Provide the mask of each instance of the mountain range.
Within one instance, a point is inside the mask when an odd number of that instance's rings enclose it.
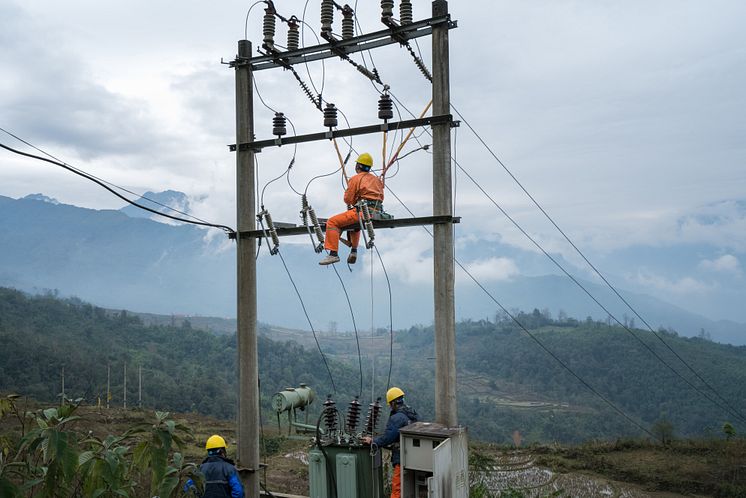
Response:
[[[118,210],[95,210],[60,203],[39,193],[19,199],[0,196],[0,285],[32,292],[52,291],[64,296],[75,296],[103,307],[169,315],[235,316],[235,247],[221,232],[190,225],[160,223],[131,206]],[[282,240],[282,252],[292,283],[278,257],[269,255],[264,244],[258,254],[258,285],[259,319],[267,323],[308,330],[310,322],[316,330],[351,330],[355,328],[405,328],[415,324],[430,324],[433,316],[432,287],[427,279],[403,278],[397,261],[385,233],[381,235],[378,246],[387,269],[384,273],[376,256],[371,277],[369,253],[364,251],[357,267],[319,267],[316,263],[319,256],[306,244]],[[645,294],[620,291],[639,317],[602,284],[577,279],[604,307],[597,304],[567,277],[552,274],[515,276],[488,281],[484,287],[508,310],[542,310],[549,314],[618,322],[647,329],[640,316],[654,329],[665,328],[686,336],[700,335],[721,342],[746,345],[746,325],[728,320],[714,320]],[[456,314],[458,319],[494,318],[501,310],[494,300],[461,274],[457,278]],[[500,263],[493,255],[502,254],[521,260],[524,268],[543,257],[493,240],[481,254],[474,253],[479,243],[470,244],[456,254],[461,260]],[[189,202],[183,193],[169,191],[143,196],[188,212]],[[303,306],[293,288],[297,287]]]

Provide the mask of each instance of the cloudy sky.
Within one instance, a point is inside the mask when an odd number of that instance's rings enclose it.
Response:
[[[453,104],[507,166],[575,242],[620,287],[641,291],[709,316],[746,321],[741,304],[746,296],[746,35],[746,3],[739,1],[509,1],[449,2],[458,29],[451,31],[451,91]],[[262,6],[247,2],[225,1],[216,6],[194,1],[66,2],[0,0],[0,126],[75,166],[137,192],[177,189],[192,197],[196,216],[235,226],[235,163],[226,145],[234,142],[234,71],[221,63],[235,57],[237,41],[245,37],[260,45]],[[459,245],[472,269],[488,282],[518,275],[557,272],[552,266],[528,268],[521,260],[478,251],[496,242],[530,251],[537,251],[461,173],[455,177],[455,205],[464,222],[458,227]],[[454,135],[455,158],[544,248],[568,261],[579,276],[591,278],[578,257],[464,124]],[[93,208],[120,208],[122,203],[100,188],[60,169],[2,151],[0,158],[0,195],[15,197],[40,192],[63,202]],[[288,184],[303,191],[312,177],[335,170],[338,162],[333,147],[327,142],[265,151],[259,157],[260,189],[297,158],[289,176],[266,187],[264,201],[276,220],[296,221],[300,201]],[[342,110],[353,127],[376,122],[377,90],[348,64],[332,60],[298,68],[300,76]],[[429,99],[430,88],[404,49],[394,46],[374,51],[372,62],[403,105],[398,112],[419,114]],[[299,134],[320,131],[323,122],[288,71],[257,72],[257,89],[268,106],[289,116]],[[415,281],[429,278],[429,239],[421,230],[383,235],[379,247],[398,278]],[[388,185],[417,215],[428,215],[431,202],[430,155],[421,150],[403,159]],[[341,209],[339,177],[331,175],[308,185],[309,199],[321,214]],[[313,45],[319,25],[319,1],[277,0],[279,13],[306,17],[304,44]],[[380,30],[378,1],[357,2],[362,31]],[[270,138],[272,112],[255,99],[257,138]],[[355,152],[370,151],[381,164],[381,136],[354,138]],[[429,17],[430,2],[414,0],[415,18]],[[400,217],[406,212],[389,193],[386,208]],[[429,38],[422,38],[416,48],[430,64]],[[0,143],[30,150],[0,131]],[[284,28],[278,23],[278,43],[284,44]],[[420,135],[422,145],[431,143],[427,134]]]

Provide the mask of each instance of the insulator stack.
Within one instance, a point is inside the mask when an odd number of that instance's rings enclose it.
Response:
[[[357,65],[356,68],[359,72],[371,80],[380,83],[380,80],[378,75],[361,65]]]
[[[400,15],[400,21],[401,25],[412,24],[413,20],[413,10],[411,0],[401,0],[399,5]]]
[[[381,0],[381,20],[383,23],[388,25],[391,21],[393,16],[394,0]]]
[[[324,244],[325,239],[324,238],[324,234],[321,228],[316,214],[314,209],[309,206],[308,212],[317,238],[320,244]]]
[[[323,112],[324,118],[324,126],[330,128],[337,127],[338,123],[337,116],[337,109],[333,103],[328,103],[325,108]]]
[[[343,16],[342,23],[342,39],[350,39],[354,37],[354,12],[349,5],[344,5],[342,12]]]
[[[333,0],[322,0],[321,5],[321,33],[322,37],[326,38],[331,35],[332,31],[332,27],[334,11],[334,4]]]
[[[280,243],[279,238],[275,229],[271,215],[268,211],[264,210],[263,212],[267,225],[269,233],[274,245],[274,247],[271,251],[272,254],[276,254],[278,250],[278,247]]]
[[[282,112],[276,112],[273,121],[273,134],[279,137],[286,135],[287,131],[286,124],[286,118]]]
[[[300,37],[299,32],[299,25],[295,16],[292,16],[288,21],[287,48],[288,51],[298,50],[299,46]]]
[[[361,409],[361,405],[358,400],[358,395],[350,403],[348,407],[347,416],[347,429],[349,433],[355,433],[359,423],[360,419]]]
[[[391,97],[388,93],[383,93],[379,99],[378,104],[378,115],[379,119],[387,120],[393,118],[393,105]]]
[[[309,205],[308,203],[306,194],[301,195],[302,207],[300,213],[303,223],[304,226],[308,226],[308,215]]]
[[[381,407],[380,402],[381,398],[377,398],[374,403],[369,404],[368,414],[366,420],[365,433],[368,435],[372,435],[376,432],[378,423],[380,417]]]
[[[327,395],[327,400],[323,403],[324,407],[324,414],[325,424],[327,432],[331,432],[337,430],[337,415],[336,406],[335,402],[331,399],[331,395]]]
[[[264,40],[263,47],[268,50],[274,50],[274,40],[276,24],[275,10],[271,2],[265,10],[265,14],[263,20],[263,32]]]

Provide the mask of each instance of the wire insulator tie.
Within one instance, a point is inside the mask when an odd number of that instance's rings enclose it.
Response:
[[[392,0],[381,0],[381,20],[384,24],[389,25],[392,19],[393,15],[394,1]]]
[[[276,19],[275,16],[276,12],[273,5],[270,1],[265,11],[265,14],[263,20],[263,47],[269,51],[274,51],[274,39],[276,23]]]
[[[286,118],[282,112],[276,112],[273,121],[273,134],[279,137],[283,136],[287,134],[286,122]]]
[[[337,114],[337,109],[333,103],[328,103],[324,109],[323,113],[324,117],[324,123],[323,123],[325,127],[332,128],[337,127],[338,123]]]
[[[413,20],[413,9],[411,0],[400,0],[399,11],[400,9],[400,21],[401,25],[412,24]]]
[[[386,93],[386,89],[384,89],[384,93],[382,93],[379,99],[378,104],[378,115],[379,119],[383,119],[385,121],[393,118],[393,103],[390,95]]]
[[[288,51],[293,51],[298,50],[299,46],[300,37],[299,32],[299,27],[298,20],[296,16],[292,16],[288,21],[287,48]]]
[[[342,39],[350,39],[354,37],[354,12],[352,8],[347,4],[345,4],[342,10],[343,17],[342,22]]]
[[[356,396],[350,403],[348,407],[347,416],[347,429],[349,433],[355,433],[360,419],[361,408],[361,404],[358,400],[358,396]]]
[[[321,5],[321,36],[326,39],[331,36],[334,11],[334,0],[322,0]]]

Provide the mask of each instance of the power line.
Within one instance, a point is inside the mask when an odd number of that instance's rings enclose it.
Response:
[[[227,226],[223,225],[191,220],[174,216],[149,208],[127,198],[120,194],[98,179],[82,171],[57,161],[17,150],[0,143],[0,147],[14,153],[46,162],[59,166],[73,173],[89,180],[99,185],[117,197],[134,206],[157,215],[178,221],[191,224],[222,229],[230,235],[236,234],[235,230]]]
[[[282,255],[282,254],[278,247],[277,254],[279,255],[283,265],[299,300],[304,314],[311,330],[318,349],[328,373],[334,394],[336,394],[336,388],[331,371],[326,358],[322,350],[315,330],[313,326],[305,306],[303,299]]]
[[[566,234],[498,157],[470,124],[452,104],[451,107],[495,159],[564,238],[591,268],[626,306],[641,320],[652,334],[684,365],[728,407],[725,409],[745,421],[746,417],[734,407],[684,359],[669,345],[631,305],[606,278]],[[506,217],[528,237],[526,233],[479,185],[459,164],[459,167]],[[590,296],[587,290],[565,271],[551,256],[551,260]],[[674,370],[678,375],[699,392],[712,400],[687,380]],[[530,237],[528,238],[549,257],[547,253]],[[591,296],[596,303],[602,306],[596,299]],[[617,323],[621,323],[609,313]],[[602,305],[603,311],[608,311]],[[625,325],[625,329],[632,333]],[[721,409],[723,407],[716,403]]]
[[[155,200],[139,194],[80,169],[75,167],[31,143],[15,134],[7,130],[0,127],[0,131],[1,131],[50,158],[61,163],[75,171],[80,172],[107,185],[143,199],[169,210],[196,220],[201,222],[208,223],[207,221],[188,213],[184,212]]]
[[[357,346],[358,357],[359,361],[360,379],[360,388],[358,394],[359,397],[362,397],[363,384],[363,380],[362,359],[360,347],[359,336],[354,313],[350,298],[345,285],[335,265],[331,265],[334,271],[338,278],[344,292],[348,305],[351,315],[354,332]]]
[[[573,370],[546,346],[533,334],[512,314],[459,262],[457,258],[453,257],[455,262],[478,286],[495,303],[535,342],[548,354],[592,393],[598,397],[620,415],[632,424],[653,438],[658,439],[653,434],[598,391]],[[402,206],[414,217],[415,215],[387,185],[387,188]],[[428,228],[423,226],[423,229],[433,238],[432,232]]]
[[[381,264],[387,284],[389,296],[389,318],[390,348],[389,367],[387,379],[387,391],[390,387],[393,359],[393,304],[391,284],[386,268],[377,246],[373,246]]]
[[[722,410],[743,420],[746,418],[698,375],[697,375],[723,402],[725,406],[694,384],[666,361],[654,350],[619,320],[584,286],[572,275],[512,218],[481,186],[456,160],[452,158],[455,164],[511,223],[527,238],[575,284],[587,294],[599,307],[628,333],[647,349],[653,356],[687,384],[691,388]],[[680,356],[676,355],[683,363],[693,370]],[[454,108],[459,117],[463,119],[462,115]],[[411,111],[401,104],[409,113],[414,116]],[[476,131],[467,124],[476,136]],[[662,340],[654,331],[653,333],[658,339]],[[486,143],[477,135],[480,140],[487,147]],[[493,153],[493,157],[499,160]],[[531,195],[524,189],[527,195]]]

